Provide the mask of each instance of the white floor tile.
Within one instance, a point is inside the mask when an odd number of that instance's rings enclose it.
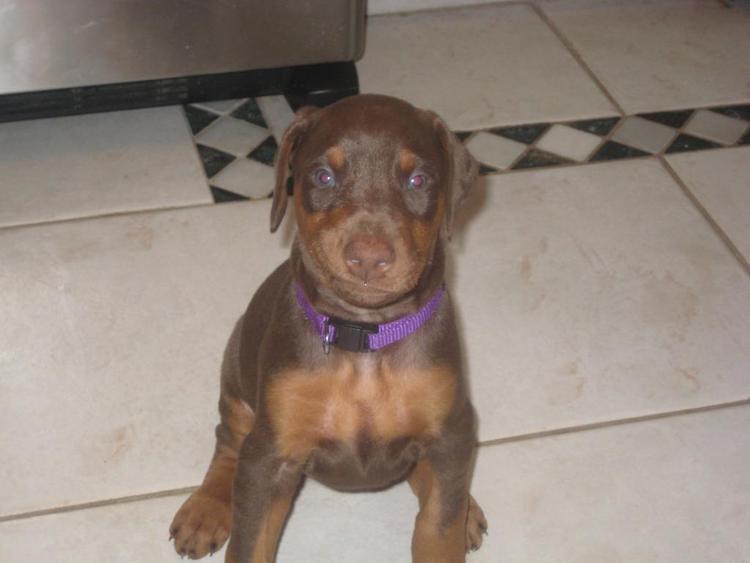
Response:
[[[267,198],[272,192],[274,187],[274,169],[268,165],[246,158],[238,158],[210,179],[211,185],[243,195],[251,199]]]
[[[555,120],[570,120],[614,113],[612,106],[553,33],[529,6],[498,5],[466,9],[369,18],[368,23],[367,49],[363,59],[357,64],[363,92],[375,92],[403,97],[415,105],[433,110],[443,117],[454,130],[468,130],[503,125]]]
[[[624,119],[617,130],[610,138],[615,141],[644,151],[648,153],[654,154],[658,153],[667,147],[672,140],[677,136],[677,130],[668,126],[635,116],[631,116]]]
[[[738,148],[700,152],[692,152],[667,156],[668,161],[688,187],[743,255],[746,261],[750,262],[750,195],[750,146]]]
[[[482,440],[733,401],[750,397],[750,278],[708,224],[655,159],[489,176],[469,203],[453,243],[449,282],[457,307]],[[194,485],[200,481],[213,448],[221,353],[232,326],[261,280],[288,255],[289,229],[274,237],[268,233],[270,201],[146,213],[0,231],[0,516]],[[740,407],[481,448],[473,488],[490,521],[490,537],[468,563],[625,563],[744,562],[750,560],[749,407]],[[612,115],[615,110],[550,29],[528,5],[515,4],[370,18],[366,57],[358,64],[363,90],[398,95],[444,116],[454,130]],[[0,124],[0,226],[210,203],[211,196],[180,107]],[[750,10],[728,9],[715,0],[542,0],[540,4],[628,113],[747,102]],[[177,561],[166,528],[184,497],[167,497],[0,523],[0,562],[40,561],[123,562]],[[308,482],[287,527],[277,562],[407,563],[416,502],[405,484],[377,494],[343,494]],[[750,147],[669,155],[667,160],[748,261],[750,257]],[[268,136],[269,131],[227,116],[202,132],[198,141],[242,157]],[[211,179],[213,184],[254,198],[272,188],[272,168],[238,161]],[[482,162],[505,169],[523,151],[525,145],[481,132],[466,143]],[[688,133],[729,145],[743,134],[736,120],[699,110],[687,126]],[[623,124],[614,140],[655,153],[668,143],[666,128],[637,118]],[[539,142],[539,148],[580,161],[593,140],[556,125]],[[270,108],[269,128],[278,136],[291,115],[282,106]],[[405,1],[378,0],[370,12],[402,11]],[[243,100],[202,104],[224,116]],[[452,0],[419,0],[412,8],[443,5]]]
[[[733,400],[749,394],[745,366],[750,364],[750,281],[671,179],[652,161],[641,161],[512,174],[492,179],[481,209],[454,246],[457,266],[448,278],[459,306],[482,439],[492,438]],[[8,514],[197,484],[212,448],[219,359],[233,322],[262,278],[286,256],[281,237],[268,236],[267,201],[77,222],[0,232],[0,297],[5,315],[0,338],[6,345],[0,358],[4,391],[0,396],[0,425],[19,438],[2,443],[5,475],[0,506]]]
[[[729,117],[718,113],[706,110],[699,110],[692,116],[690,120],[685,126],[684,131],[687,133],[723,144],[728,145],[733,145],[740,139],[748,127],[747,122]]]
[[[508,444],[480,448],[472,491],[489,518],[489,534],[480,550],[467,556],[468,563],[560,561],[582,563],[600,563],[604,561],[682,563],[686,561],[715,561],[743,563],[750,557],[750,542],[744,532],[750,525],[750,496],[745,469],[750,462],[749,407],[740,407]],[[300,494],[283,536],[277,562],[325,563],[336,560],[358,563],[409,563],[409,541],[418,504],[405,484],[380,493],[337,493],[309,480]],[[51,552],[60,561],[130,563],[147,563],[178,560],[167,538],[169,522],[185,497],[169,497],[1,523],[0,528],[0,560],[10,563],[48,559]]]
[[[196,137],[196,141],[200,144],[215,148],[235,156],[245,156],[266,139],[270,134],[269,130],[228,115],[216,121],[201,131]]]
[[[736,400],[750,396],[747,368],[750,363],[750,278],[666,171],[655,160],[642,160],[523,172],[486,177],[486,192],[478,193],[463,216],[470,218],[463,234],[459,228],[454,244],[455,266],[448,278],[461,318],[474,399],[480,417],[480,436],[484,440],[588,423]]]
[[[750,100],[747,78],[750,73],[750,59],[740,54],[750,51],[750,11],[739,7],[730,9],[716,0],[548,0],[541,3],[542,8],[562,31],[607,89],[628,113],[739,103]]]
[[[444,8],[454,8],[459,6],[476,5],[486,3],[495,3],[513,0],[369,0],[367,4],[368,15],[373,15],[389,13],[399,13],[416,11],[421,10],[432,10]]]
[[[598,146],[602,143],[602,138],[598,136],[562,125],[557,124],[552,126],[548,132],[543,135],[536,145],[539,149],[577,161],[584,161],[593,151]]]
[[[294,113],[284,96],[280,95],[276,96],[265,96],[257,98],[256,102],[263,115],[264,120],[268,125],[271,132],[278,144],[280,144],[284,133],[294,118]]]
[[[415,498],[405,483],[385,491],[373,493],[342,493],[328,489],[313,481],[307,481],[296,502],[280,544],[277,563],[292,562],[319,563],[341,560],[353,563],[409,563],[412,527],[418,507]],[[171,542],[167,542],[170,521],[188,495],[147,500],[0,523],[0,561],[11,563],[33,560],[48,560],[50,552],[55,554],[55,561],[75,561],[79,563],[159,563],[179,560]],[[213,556],[220,561],[224,560],[225,547]],[[39,533],[40,525],[45,533]]]
[[[245,101],[245,99],[231,99],[229,100],[220,100],[197,103],[192,105],[210,110],[214,113],[225,115],[235,109]]]
[[[213,450],[213,428],[218,420],[219,365],[225,342],[256,287],[287,255],[282,236],[269,234],[269,200],[151,213],[0,231],[0,343],[0,412],[2,475],[0,490],[0,515],[22,512],[193,485],[198,483]]]
[[[478,161],[500,169],[506,169],[520,156],[526,151],[527,145],[489,133],[483,132],[479,132],[466,142],[466,146],[471,153]]]
[[[750,462],[750,408],[742,407],[609,428],[481,449],[474,481],[474,494],[484,507],[489,523],[488,543],[470,559],[471,563],[528,563],[551,562],[580,563],[660,563],[711,562],[742,563],[750,560],[750,490],[746,468]]]
[[[0,125],[0,226],[17,225],[119,212],[210,203],[211,197],[182,109],[178,107],[159,108],[6,123]]]

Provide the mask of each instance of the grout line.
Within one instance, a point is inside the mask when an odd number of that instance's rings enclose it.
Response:
[[[703,216],[726,246],[730,252],[737,260],[748,276],[750,276],[750,265],[747,260],[732,241],[725,231],[720,227],[718,223],[672,167],[663,154],[657,157],[665,169],[679,186],[687,197]]]
[[[678,410],[609,421],[598,422],[545,431],[537,432],[478,442],[477,447],[487,447],[569,434],[656,420],[671,418],[746,406],[750,406],[750,398],[725,403]],[[0,516],[0,523],[27,519],[44,516],[78,511],[90,509],[182,495],[191,493],[198,489],[198,486],[179,488],[84,503],[61,507],[52,508]]]
[[[695,414],[745,406],[750,406],[750,397],[738,401],[679,410],[608,421],[597,422],[551,430],[531,433],[478,442],[478,447],[493,446],[562,435],[588,431],[637,423]]]
[[[210,202],[182,205],[137,209],[90,215],[78,217],[37,221],[28,223],[7,225],[0,225],[0,233],[16,229],[20,229],[51,225],[88,221],[88,220],[118,217],[134,215],[134,216],[157,212],[195,209],[206,208],[211,208],[217,206],[216,202],[212,201]]]
[[[632,156],[595,161],[574,161],[521,169],[514,169],[510,168],[504,169],[496,169],[498,171],[482,174],[482,177],[497,176],[518,173],[566,168],[571,168],[583,166],[594,166],[622,162],[628,162],[651,158],[660,159],[660,154],[647,154],[643,155]],[[673,154],[684,154],[684,152],[699,152],[703,153],[730,148],[737,148],[733,146],[731,147],[716,147],[691,151],[686,151]],[[482,162],[480,164],[485,164],[494,168],[498,167]],[[522,156],[523,156],[529,151],[525,151]]]
[[[185,103],[181,107],[181,113],[190,135],[193,153],[197,160],[205,181],[205,185],[212,203],[216,203],[214,199],[210,184],[210,178],[208,178],[207,173],[198,148],[197,133],[194,134],[188,117]],[[214,123],[222,119],[222,116],[219,116],[206,126],[209,127]],[[204,127],[199,133],[206,129],[206,127]]]
[[[180,104],[183,105],[187,105],[196,106],[200,109],[207,112],[211,113],[220,117],[230,116],[232,112],[238,108],[247,101],[252,98],[240,98],[236,99],[236,103],[230,107],[226,110],[219,110],[212,108],[206,104],[211,103],[215,101],[226,101],[224,100],[213,100],[206,102],[198,102],[187,104]]]
[[[532,1],[528,4],[550,29],[556,35],[558,39],[574,58],[582,68],[594,82],[599,89],[619,113],[622,116],[628,115],[625,111],[585,61],[573,44],[536,3]]]
[[[422,8],[407,8],[402,10],[381,12],[382,13],[366,13],[368,19],[394,16],[397,17],[447,12],[448,13],[474,9],[494,7],[498,8],[509,6],[528,6],[528,0],[483,0],[476,0],[466,4],[450,5]]]
[[[194,492],[198,487],[194,486],[137,495],[133,495],[66,506],[7,515],[5,516],[0,516],[0,523],[56,514],[71,512],[107,506],[123,504],[147,500],[181,495]]]

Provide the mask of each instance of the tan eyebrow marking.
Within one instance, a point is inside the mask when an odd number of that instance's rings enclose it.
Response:
[[[399,157],[399,164],[400,168],[403,173],[412,172],[416,166],[416,157],[414,153],[407,149],[401,149]]]
[[[326,157],[329,163],[333,168],[337,168],[339,169],[343,167],[345,163],[345,155],[344,151],[341,147],[337,145],[330,148],[326,151]]]

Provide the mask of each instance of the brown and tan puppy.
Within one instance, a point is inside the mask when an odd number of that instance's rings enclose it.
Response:
[[[462,563],[467,549],[478,549],[487,525],[481,510],[469,494],[470,465],[475,441],[475,415],[468,397],[450,298],[443,290],[446,245],[456,209],[477,175],[477,164],[438,116],[388,96],[362,95],[345,99],[323,109],[303,108],[286,132],[279,150],[270,230],[279,228],[292,192],[298,232],[289,257],[260,287],[237,324],[226,349],[222,370],[216,452],[201,487],[179,509],[170,528],[177,553],[197,559],[220,548],[232,532],[225,561],[236,563],[273,563],[282,528],[303,475],[342,490],[378,489],[407,478],[420,503],[411,546],[415,563]],[[429,309],[429,315],[414,331],[383,347],[369,351],[368,336],[382,325]],[[319,314],[343,320],[332,343],[325,342],[302,301]]]

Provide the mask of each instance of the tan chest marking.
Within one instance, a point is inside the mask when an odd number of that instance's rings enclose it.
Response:
[[[433,368],[426,370],[395,370],[384,364],[362,368],[344,359],[328,369],[314,371],[296,370],[276,375],[268,388],[266,403],[282,456],[305,460],[316,444],[323,440],[354,442],[363,430],[371,439],[384,443],[402,437],[424,439],[437,435],[454,402],[456,389],[456,376],[447,368]]]

